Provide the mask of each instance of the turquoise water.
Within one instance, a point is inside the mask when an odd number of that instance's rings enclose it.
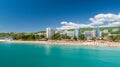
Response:
[[[114,47],[96,47],[80,46],[65,46],[51,45],[53,46],[46,45],[42,45],[26,44],[4,43],[0,43],[0,67],[120,67],[120,48]]]

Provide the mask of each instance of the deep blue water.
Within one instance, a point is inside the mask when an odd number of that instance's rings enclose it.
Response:
[[[76,46],[68,46],[52,45],[43,45],[27,44],[23,44],[7,43],[0,43],[0,67],[120,67],[120,48],[114,47],[100,47]]]

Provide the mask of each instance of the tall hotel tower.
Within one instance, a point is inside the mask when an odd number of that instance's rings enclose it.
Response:
[[[51,38],[54,34],[55,33],[53,29],[49,28],[46,28],[46,36],[47,38]]]
[[[80,29],[75,29],[74,31],[74,35],[77,39],[79,37],[80,33]]]
[[[100,37],[100,31],[98,26],[94,28],[94,33],[95,37]]]

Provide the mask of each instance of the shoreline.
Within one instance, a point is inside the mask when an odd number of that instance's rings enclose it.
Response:
[[[16,43],[26,43],[30,44],[28,43],[32,44],[36,44],[40,45],[38,44],[52,45],[65,45],[78,46],[109,46],[112,47],[110,46],[115,47],[120,47],[120,42],[110,42],[106,41],[102,42],[100,41],[92,42],[94,41],[90,42],[76,41],[18,41],[12,40],[14,41],[0,41],[3,42]]]

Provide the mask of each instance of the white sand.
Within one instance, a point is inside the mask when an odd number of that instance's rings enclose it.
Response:
[[[102,42],[101,41],[91,42],[85,42],[81,41],[83,42],[79,41],[8,41],[11,43],[27,43],[40,44],[51,45],[55,44],[56,45],[78,45],[82,46],[80,45],[85,46],[120,46],[120,42],[110,42],[106,41]]]

